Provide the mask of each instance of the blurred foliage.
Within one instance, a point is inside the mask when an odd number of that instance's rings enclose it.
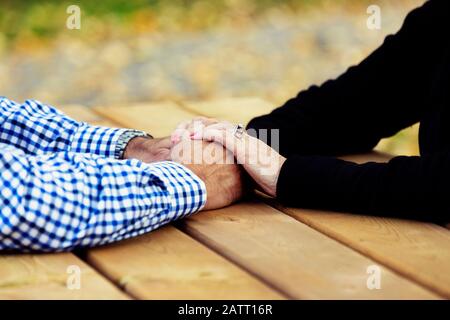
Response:
[[[89,105],[144,101],[188,99],[205,99],[234,96],[259,96],[278,105],[313,83],[320,83],[341,73],[349,66],[358,62],[381,43],[385,35],[398,29],[405,13],[425,0],[376,0],[383,9],[383,30],[374,32],[367,29],[365,24],[367,4],[373,4],[374,0],[77,0],[0,0],[0,93],[18,101],[31,97],[56,105],[78,103]],[[392,139],[384,140],[379,147],[383,151],[406,154],[417,154],[417,126],[401,133]],[[66,29],[67,7],[75,4],[81,7],[82,29],[74,31]]]
[[[100,31],[103,36],[111,32],[134,32],[139,31],[143,32],[159,29],[165,30],[169,29],[192,30],[204,29],[216,25],[230,17],[252,18],[274,7],[294,11],[334,3],[330,0],[100,0],[96,1],[88,0],[81,0],[75,1],[69,0],[1,0],[0,21],[0,29],[8,42],[22,36],[28,38],[49,38],[67,30],[61,27],[67,18],[66,9],[69,5],[75,4],[81,6],[83,18],[87,24],[96,26],[96,31]],[[365,0],[340,0],[338,5],[347,5],[355,2],[359,4],[371,1]],[[88,32],[92,29],[84,28]]]

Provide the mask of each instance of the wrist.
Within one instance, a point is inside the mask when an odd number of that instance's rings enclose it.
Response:
[[[143,139],[136,140],[137,138],[152,139],[152,137],[146,133],[142,131],[134,130],[125,130],[119,138],[116,144],[115,155],[116,159],[128,159],[133,156],[134,152],[139,150],[139,147]]]
[[[135,137],[130,140],[129,141],[126,146],[122,156],[122,159],[130,159],[135,158],[137,154],[139,154],[145,149],[145,145],[147,141],[151,139],[152,138],[139,136]]]
[[[277,188],[280,175],[282,169],[287,159],[284,157],[280,157],[278,168],[277,172],[273,181],[273,183],[271,187],[271,194],[273,197],[277,197]]]
[[[163,138],[153,138],[150,136],[138,136],[140,137],[135,137],[129,141],[124,151],[123,159],[136,159],[146,163],[152,163],[157,162],[168,161],[172,160],[171,157],[171,151],[170,147],[171,145],[170,138],[167,137]]]

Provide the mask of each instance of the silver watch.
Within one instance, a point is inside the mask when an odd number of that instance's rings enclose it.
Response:
[[[145,132],[137,130],[127,130],[121,134],[117,142],[115,150],[115,154],[114,154],[116,159],[123,159],[126,147],[131,140],[137,137],[146,137],[152,139],[154,138],[149,134]]]

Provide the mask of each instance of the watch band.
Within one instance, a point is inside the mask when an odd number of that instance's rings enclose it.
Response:
[[[149,134],[145,132],[137,130],[133,130],[131,129],[122,133],[117,141],[114,155],[116,159],[123,159],[124,153],[127,146],[129,142],[133,139],[137,137],[146,137],[152,139],[154,138]]]

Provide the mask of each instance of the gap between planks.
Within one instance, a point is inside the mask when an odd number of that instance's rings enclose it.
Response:
[[[109,299],[116,300],[129,299],[130,297],[118,289],[111,283],[72,253],[60,253],[56,254],[4,254],[0,255],[0,299],[21,299],[37,300],[46,299],[50,300],[71,299]],[[72,270],[68,273],[68,268],[72,266],[80,269],[80,288],[69,289],[67,283],[71,275],[75,275]]]

